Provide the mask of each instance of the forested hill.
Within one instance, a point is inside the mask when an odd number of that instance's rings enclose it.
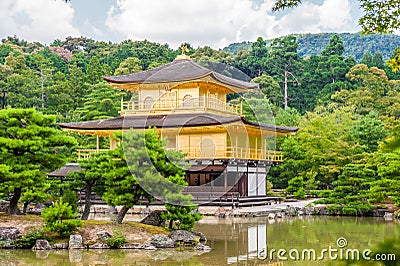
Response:
[[[382,53],[383,59],[388,59],[396,48],[400,46],[400,36],[391,34],[383,35],[378,34],[370,35],[362,35],[359,33],[351,34],[353,33],[339,33],[338,35],[343,42],[345,47],[345,51],[344,55],[346,56],[353,55],[357,61],[361,60],[365,52],[368,51],[372,54],[378,52]],[[320,54],[323,48],[328,44],[330,39],[335,33],[323,33],[319,34],[304,34],[290,35],[296,37],[299,46],[297,51],[300,56],[305,57],[315,54]],[[242,42],[240,43],[234,43],[222,49],[225,51],[234,54],[241,50],[247,50],[251,48],[251,42]],[[273,41],[271,40],[267,40],[267,45]]]

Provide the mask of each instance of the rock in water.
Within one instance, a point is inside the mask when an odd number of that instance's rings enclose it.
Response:
[[[175,245],[179,245],[180,243],[191,244],[198,242],[199,239],[200,238],[191,232],[184,230],[176,230],[172,232],[171,232],[168,237],[172,239],[172,240]]]
[[[147,240],[144,245],[145,245],[145,247],[153,246],[157,248],[172,248],[174,247],[174,243],[171,238],[163,234],[156,234],[158,235],[154,235]]]
[[[55,249],[68,249],[68,242],[59,242],[61,243],[56,243],[52,245],[52,248]]]
[[[35,246],[31,249],[34,250],[51,250],[52,248],[48,241],[44,239],[37,239],[36,242]]]
[[[70,235],[69,245],[69,249],[81,249],[83,248],[82,243],[82,236],[78,234],[76,235]]]
[[[204,244],[205,243],[207,242],[207,239],[205,235],[201,232],[194,232],[196,231],[192,232],[194,235],[198,237],[200,242]]]
[[[207,246],[208,245],[204,245],[200,243],[198,245],[197,243],[194,247],[195,250],[204,251],[211,251],[211,247]]]
[[[164,224],[164,220],[162,218],[162,214],[166,214],[167,212],[164,210],[154,210],[141,221],[141,223],[156,226],[161,226]]]

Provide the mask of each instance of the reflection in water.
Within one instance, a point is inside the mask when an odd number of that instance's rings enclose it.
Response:
[[[189,249],[181,251],[174,249],[169,249],[152,251],[136,250],[60,250],[37,252],[26,250],[0,250],[0,265],[118,265],[155,265],[159,266],[167,265],[270,265],[268,260],[261,260],[256,257],[264,249],[311,249],[320,250],[330,245],[335,247],[337,238],[342,237],[347,238],[348,248],[373,248],[386,237],[400,236],[400,224],[395,221],[386,222],[382,219],[372,218],[338,217],[307,217],[276,220],[269,220],[265,217],[253,218],[230,218],[222,219],[211,217],[205,217],[196,224],[195,230],[203,232],[207,237],[207,244],[213,248],[212,252],[202,253]],[[326,265],[327,261],[285,261],[282,265]],[[335,265],[336,261],[330,264]]]

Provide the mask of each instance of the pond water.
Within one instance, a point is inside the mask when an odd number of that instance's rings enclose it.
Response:
[[[328,252],[322,253],[323,249],[337,249],[330,255],[346,254],[347,250],[358,250],[361,257],[364,250],[371,249],[388,237],[400,237],[400,223],[396,221],[386,221],[380,218],[330,217],[305,217],[288,218],[276,220],[270,220],[266,217],[250,218],[224,218],[205,217],[196,224],[195,230],[203,232],[208,238],[207,245],[211,246],[213,250],[206,253],[197,252],[192,250],[176,250],[172,249],[152,251],[134,250],[110,250],[88,251],[84,250],[62,251],[46,251],[36,252],[28,250],[0,250],[0,265],[115,265],[246,265],[341,265],[337,260],[330,260]],[[275,264],[270,263],[271,251],[281,249],[287,252],[280,257],[289,259]],[[277,260],[277,251],[272,253],[273,258]],[[292,260],[297,257],[301,259],[303,255],[306,260]],[[314,260],[312,250],[316,251],[316,260]],[[347,253],[351,256],[356,256],[356,253]],[[323,256],[325,260],[317,260]]]

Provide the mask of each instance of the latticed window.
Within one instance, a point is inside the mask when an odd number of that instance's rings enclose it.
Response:
[[[192,95],[188,95],[190,94],[186,95],[185,95],[183,99],[183,107],[193,107],[193,99]]]
[[[151,109],[154,103],[154,99],[151,97],[149,96],[145,98],[144,103],[144,109]]]

